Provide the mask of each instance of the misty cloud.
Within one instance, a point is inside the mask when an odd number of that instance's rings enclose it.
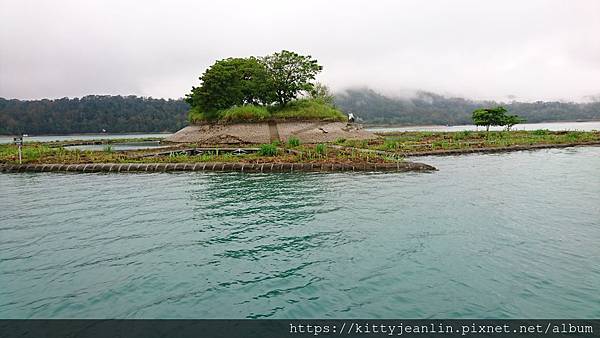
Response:
[[[133,94],[157,97],[181,97],[198,83],[198,76],[217,59],[233,56],[263,55],[285,49],[313,55],[325,68],[319,80],[338,90],[350,87],[367,86],[392,94],[422,90],[481,99],[517,100],[557,99],[578,100],[600,94],[600,2],[594,0],[564,1],[541,0],[515,1],[366,1],[330,0],[276,1],[66,1],[0,0],[0,96],[10,98],[51,98],[92,94]]]

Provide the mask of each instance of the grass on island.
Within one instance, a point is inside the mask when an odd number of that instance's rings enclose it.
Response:
[[[168,151],[164,149],[155,150],[115,151],[108,147],[101,151],[77,150],[68,150],[42,143],[32,143],[23,147],[23,164],[48,164],[53,163],[72,164],[95,163],[178,163],[219,162],[269,163],[373,163],[394,162],[402,160],[402,157],[386,156],[367,153],[350,149],[335,149],[326,144],[302,144],[292,139],[287,143],[278,142],[271,144],[265,144],[258,146],[258,152],[238,155],[218,149],[198,155],[188,155],[181,148],[192,148],[199,145],[193,144],[181,145]],[[0,163],[7,163],[14,164],[18,163],[17,147],[13,145],[0,145]],[[143,156],[152,155],[158,152],[170,152],[170,155],[158,156]]]
[[[434,151],[459,150],[552,144],[584,144],[592,142],[600,142],[600,132],[558,131],[538,130],[534,131],[472,132],[416,132],[382,133],[381,138],[374,140],[351,140],[339,139],[332,143],[312,144],[303,144],[299,139],[292,137],[284,142],[254,146],[259,148],[259,152],[238,155],[218,150],[197,155],[186,154],[182,149],[198,147],[198,144],[180,144],[168,149],[150,149],[131,151],[114,151],[109,143],[118,143],[124,140],[110,140],[102,151],[67,150],[60,145],[72,144],[72,141],[40,143],[27,143],[23,148],[23,163],[28,164],[62,163],[66,164],[91,163],[166,163],[227,162],[262,163],[379,163],[401,161],[406,153],[416,154]],[[0,149],[0,163],[18,164],[18,147],[11,144],[1,144]],[[155,155],[167,152],[167,155]]]
[[[278,105],[272,106],[244,105],[230,108],[218,112],[216,122],[232,123],[243,122],[259,122],[267,120],[311,120],[340,121],[344,122],[348,119],[341,111],[332,106],[332,105],[317,99],[300,99],[291,102],[282,107]],[[189,113],[189,119],[190,123],[199,123],[208,121],[206,115],[193,108]]]
[[[582,144],[600,141],[600,132],[596,131],[589,132],[577,131],[559,131],[536,130],[532,131],[494,131],[490,132],[480,131],[440,132],[401,132],[377,133],[383,138],[367,141],[357,141],[349,140],[337,143],[344,146],[361,148],[398,153],[413,153],[448,150],[459,150],[489,148],[508,148],[516,146],[528,146],[550,144]]]

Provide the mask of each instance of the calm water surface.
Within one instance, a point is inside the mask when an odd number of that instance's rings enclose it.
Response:
[[[112,151],[128,151],[146,149],[155,149],[169,147],[169,145],[161,144],[160,141],[139,141],[141,142],[113,143],[110,146]],[[102,151],[106,150],[107,146],[106,144],[92,144],[88,145],[79,145],[67,146],[63,149],[70,150],[95,151]]]
[[[600,317],[600,147],[580,147],[567,149],[420,159],[438,167],[440,171],[426,174],[243,174],[239,173],[65,174],[50,173],[0,174],[0,318],[205,318],[368,317],[385,318],[408,317],[500,318],[521,317]]]
[[[143,138],[164,138],[172,135],[168,133],[132,133],[130,134],[82,134],[60,135],[35,135],[24,137],[24,142],[41,142],[62,141],[89,140],[110,139]],[[0,135],[0,144],[13,143],[13,136]]]

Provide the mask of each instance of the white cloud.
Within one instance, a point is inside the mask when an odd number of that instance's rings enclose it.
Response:
[[[181,97],[195,84],[202,71],[217,59],[233,56],[262,55],[283,49],[289,49],[314,55],[325,68],[319,79],[337,89],[352,86],[368,86],[390,92],[399,92],[420,89],[467,97],[503,99],[510,95],[526,100],[549,99],[577,100],[600,92],[600,44],[596,36],[600,30],[600,2],[594,0],[462,1],[435,0],[387,1],[348,0],[258,1],[64,1],[0,0],[0,96],[22,98],[77,96],[89,94],[133,94],[160,97]]]

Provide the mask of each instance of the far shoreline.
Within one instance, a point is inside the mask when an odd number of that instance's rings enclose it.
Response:
[[[364,123],[364,128],[409,128],[413,127],[430,128],[440,128],[452,127],[454,128],[475,126],[471,124],[445,125],[431,125],[409,124],[372,124]],[[518,125],[551,124],[572,123],[592,123],[596,122],[600,123],[600,119],[598,120],[581,120],[559,121],[544,121],[529,123],[523,123]]]

